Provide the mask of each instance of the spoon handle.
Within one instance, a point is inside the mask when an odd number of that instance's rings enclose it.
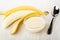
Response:
[[[53,22],[54,18],[52,18],[52,20],[50,24],[50,26],[47,32],[47,34],[51,34],[52,30]]]

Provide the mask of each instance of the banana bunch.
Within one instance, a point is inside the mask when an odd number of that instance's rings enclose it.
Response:
[[[5,17],[5,18],[2,24],[3,27],[6,28],[10,27],[11,24],[12,28],[10,31],[11,34],[13,34],[17,33],[17,31],[20,26],[23,22],[24,20],[34,16],[47,15],[48,13],[47,12],[43,12],[39,10],[32,6],[20,6],[15,8],[14,8],[5,12],[5,13],[0,12],[1,15],[2,13]],[[30,10],[34,12],[29,12],[29,13],[23,16],[22,17],[20,13],[14,13],[18,11],[23,11],[24,10]]]

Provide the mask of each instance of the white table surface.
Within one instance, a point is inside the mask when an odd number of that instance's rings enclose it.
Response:
[[[9,33],[9,29],[4,29],[1,25],[1,24],[3,21],[3,16],[0,16],[0,40],[60,40],[60,30],[59,32],[60,28],[60,14],[55,18],[53,27],[53,31],[51,35],[47,35],[47,30],[49,26],[52,16],[51,13],[52,15],[53,6],[56,5],[60,7],[60,2],[59,4],[60,1],[58,0],[0,0],[0,11],[3,11],[4,12],[15,7],[23,5],[28,5],[33,6],[43,11],[49,11],[49,15],[48,15],[44,18],[46,19],[48,24],[47,25],[47,26],[42,32],[38,33],[32,33],[26,30],[22,24],[22,30],[19,31],[16,35],[12,35]]]

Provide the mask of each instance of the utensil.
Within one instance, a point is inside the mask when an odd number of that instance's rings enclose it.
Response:
[[[56,5],[55,7],[54,5],[53,13],[52,17],[53,16],[52,20],[50,24],[50,27],[48,29],[47,34],[51,34],[52,32],[53,21],[57,14],[59,14],[59,9]]]

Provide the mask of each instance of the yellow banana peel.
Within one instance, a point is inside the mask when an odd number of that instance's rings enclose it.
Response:
[[[5,15],[4,13],[5,17],[9,16],[10,14],[15,12],[23,10],[28,10],[37,11],[41,12],[39,10],[32,6],[21,6],[14,8],[6,12],[5,11]]]

